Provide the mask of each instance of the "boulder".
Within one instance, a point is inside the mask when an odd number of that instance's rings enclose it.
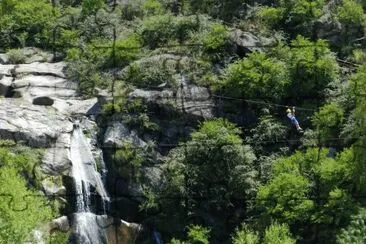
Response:
[[[35,105],[38,105],[49,106],[53,105],[54,101],[52,98],[45,96],[40,96],[42,97],[38,97],[34,98],[32,103]]]
[[[315,23],[315,29],[316,37],[320,39],[327,39],[329,40],[331,45],[335,45],[336,46],[341,44],[341,37],[340,37],[342,29],[341,23],[333,16],[335,9],[339,6],[340,2],[337,0],[330,0],[324,5],[323,12],[324,13]]]
[[[0,54],[0,64],[8,64],[9,62],[9,56],[6,54]]]
[[[179,89],[178,89],[176,97],[177,97],[176,101],[177,108],[189,114],[198,116],[207,119],[213,118],[214,102],[210,98],[210,94],[208,89],[204,87],[199,87],[195,85],[189,84],[182,76],[181,85]]]
[[[112,122],[107,128],[107,129],[104,135],[104,147],[121,147],[123,144],[123,142],[129,142],[138,147],[144,147],[147,145],[144,141],[140,139],[135,131],[130,131],[123,123],[119,122]]]
[[[58,218],[53,220],[49,223],[49,228],[51,233],[57,230],[60,231],[65,232],[69,231],[70,227],[69,221],[67,217],[68,216],[62,216]]]
[[[66,188],[63,186],[59,186],[50,180],[48,179],[44,179],[41,184],[42,184],[43,191],[44,191],[46,195],[52,195],[50,196],[57,195],[65,195],[66,193]]]
[[[231,41],[235,46],[235,52],[242,56],[243,56],[248,53],[255,51],[262,51],[261,47],[261,40],[256,36],[249,32],[245,32],[239,29],[235,29],[229,33],[229,37]]]
[[[95,243],[118,244],[129,244],[136,243],[136,240],[140,233],[143,229],[141,225],[124,221],[123,220],[107,216],[108,215],[96,215],[92,213],[88,212],[82,213],[77,213],[73,215],[72,233],[69,240],[70,243]]]

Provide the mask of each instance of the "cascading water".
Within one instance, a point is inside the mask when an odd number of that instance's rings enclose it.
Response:
[[[76,205],[76,210],[77,212],[75,216],[76,229],[76,233],[78,233],[78,243],[104,243],[105,237],[100,233],[100,229],[94,214],[91,211],[90,205],[91,195],[91,185],[95,186],[97,192],[102,199],[103,208],[105,212],[105,205],[109,200],[109,198],[102,182],[100,175],[96,169],[96,164],[90,147],[78,123],[75,123],[71,140],[70,153],[72,164],[72,174],[75,183]]]

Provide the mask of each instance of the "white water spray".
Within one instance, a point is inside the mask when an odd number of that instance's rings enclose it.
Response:
[[[109,198],[102,182],[100,175],[96,169],[96,164],[90,147],[80,127],[76,123],[75,125],[71,140],[70,155],[73,167],[72,168],[72,174],[75,183],[76,207],[77,212],[75,216],[76,231],[81,239],[77,242],[84,243],[101,243],[103,237],[99,234],[99,227],[94,214],[91,213],[90,205],[91,195],[91,185],[95,186],[97,192],[102,199],[104,211],[105,211],[105,203],[109,201]]]

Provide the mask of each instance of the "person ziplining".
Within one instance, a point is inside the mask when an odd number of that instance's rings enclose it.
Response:
[[[303,132],[303,130],[300,126],[298,121],[297,120],[295,116],[295,106],[294,108],[293,106],[291,111],[290,107],[287,107],[286,113],[288,118],[290,119],[292,124],[295,125],[296,128],[298,132]]]

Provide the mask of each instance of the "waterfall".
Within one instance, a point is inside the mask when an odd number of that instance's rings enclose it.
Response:
[[[96,164],[89,144],[78,123],[75,123],[71,139],[70,152],[70,156],[72,163],[72,175],[75,183],[76,205],[76,212],[75,217],[76,231],[79,235],[77,243],[103,243],[104,236],[100,233],[98,224],[94,214],[91,211],[90,205],[91,197],[91,186],[94,186],[97,192],[102,199],[102,202],[105,215],[105,205],[110,200],[102,182],[100,174],[96,171]]]

